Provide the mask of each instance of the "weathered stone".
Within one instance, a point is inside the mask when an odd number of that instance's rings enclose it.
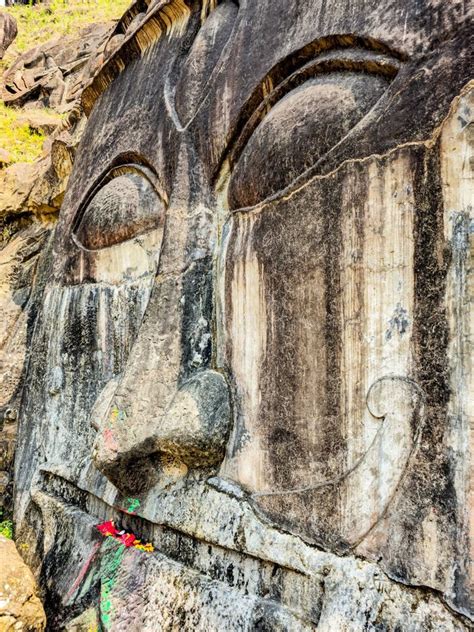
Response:
[[[28,197],[34,182],[38,174],[38,170],[36,166],[32,164],[16,163],[0,171],[0,206],[3,216],[7,216],[13,214],[19,214],[23,211],[25,203]]]
[[[43,607],[38,595],[38,590],[33,575],[21,558],[16,549],[14,542],[0,534],[0,559],[2,563],[2,575],[0,581],[0,632],[23,630],[38,632],[45,630],[46,619]]]
[[[26,352],[27,336],[27,308],[32,283],[36,273],[36,266],[38,262],[38,256],[45,241],[48,231],[44,226],[32,225],[13,236],[0,251],[0,302],[2,317],[0,325],[0,412],[0,420],[3,426],[16,423],[18,415],[16,406],[13,402],[14,396],[18,395],[20,379],[22,375]]]
[[[27,124],[34,132],[41,133],[45,135],[51,135],[61,124],[61,117],[50,112],[46,112],[36,109],[26,111],[20,114],[16,120],[18,125],[22,125]]]
[[[56,118],[49,116],[45,118],[42,113],[37,117],[29,112],[21,115],[22,120],[31,120],[32,124],[51,126],[56,125],[55,130],[47,140],[43,149],[43,156],[34,163],[16,163],[7,167],[0,172],[0,205],[1,213],[4,217],[20,215],[27,213],[40,217],[46,214],[51,215],[59,211],[72,167],[76,150],[85,125],[85,118],[74,109],[69,115],[68,119],[58,123]]]
[[[119,48],[123,41],[125,36],[120,34],[118,34],[109,39],[105,48],[104,53],[105,57],[109,57],[111,55]]]
[[[32,284],[35,277],[39,254],[45,242],[48,232],[48,228],[36,224],[22,228],[20,223],[18,233],[9,236],[9,228],[5,229],[5,242],[0,250],[0,312],[2,316],[0,322],[0,469],[4,482],[0,491],[0,507],[5,511],[12,511],[13,466],[17,432],[18,412],[28,344],[28,321],[31,305],[29,301]]]
[[[9,165],[12,161],[11,155],[8,151],[4,149],[0,149],[0,168]]]
[[[472,194],[470,19],[465,4],[423,1],[277,2],[163,0],[147,7],[136,1],[114,29],[110,55],[81,96],[88,119],[50,248],[44,252],[31,299],[27,331],[30,351],[21,400],[15,482],[18,541],[30,544],[24,556],[41,576],[53,630],[96,619],[104,629],[171,630],[469,630],[473,619],[468,561],[472,530],[469,516],[470,456],[468,223]],[[104,539],[95,526],[110,518],[155,546],[154,554],[122,547],[112,538]]]
[[[99,621],[96,610],[94,608],[90,608],[73,620],[66,624],[65,628],[66,632],[88,632],[99,629]]]
[[[12,44],[16,37],[18,32],[17,27],[16,21],[13,16],[5,12],[0,10],[0,59],[2,59],[8,47]]]
[[[34,48],[19,56],[4,74],[1,95],[7,105],[24,106],[30,103],[68,111],[79,98],[82,88],[87,84],[96,68],[92,62],[105,45],[110,31],[114,23],[94,24],[82,29],[78,37],[65,37]]]

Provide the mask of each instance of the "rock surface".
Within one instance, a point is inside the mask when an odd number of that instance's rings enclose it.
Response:
[[[63,112],[73,109],[80,98],[83,89],[99,66],[108,37],[108,34],[113,27],[113,23],[93,24],[83,29],[77,37],[68,36],[36,47],[19,56],[4,74],[1,96],[7,105],[37,107],[46,106]]]
[[[2,317],[0,325],[0,508],[9,514],[12,510],[13,474],[13,461],[22,383],[28,343],[27,331],[31,289],[35,276],[39,256],[49,231],[47,227],[35,224],[19,230],[0,251],[0,310]]]
[[[9,14],[5,12],[0,10],[0,60],[3,59],[5,53],[8,48],[13,42],[17,35],[17,25],[15,19]]]
[[[17,551],[13,541],[0,535],[0,558],[2,565],[2,572],[0,580],[0,632],[10,632],[21,630],[35,632],[42,632],[46,626],[46,619],[43,607],[38,595],[38,588],[31,572],[22,559]]]
[[[472,175],[470,17],[465,3],[438,3],[433,0],[296,1],[139,1],[120,19],[104,49],[104,62],[83,92],[81,104],[88,117],[54,232],[42,251],[28,303],[26,331],[29,352],[22,385],[15,478],[15,516],[19,541],[30,544],[24,556],[41,578],[50,624],[55,630],[97,623],[105,630],[219,630],[462,631],[473,628],[472,579],[469,571],[471,460],[469,385],[472,375],[469,321]],[[152,553],[124,547],[94,528],[110,519],[156,548]]]
[[[86,121],[80,115],[76,118],[76,113],[71,113],[69,120],[59,123],[53,133],[46,141],[46,145],[43,155],[36,161],[32,163],[15,163],[5,168],[0,170],[0,206],[4,223],[11,223],[17,217],[28,215],[42,219],[46,215],[51,215],[52,219],[59,212],[73,164],[76,149]],[[48,125],[53,124],[48,116]],[[37,120],[37,124],[45,124]]]
[[[7,150],[3,149],[0,149],[0,168],[7,166],[12,162],[12,158],[10,154]]]
[[[19,56],[3,75],[0,93],[5,105],[24,108],[17,120],[18,124],[27,124],[33,131],[40,132],[47,136],[42,155],[36,162],[11,164],[7,150],[0,155],[0,219],[7,225],[14,216],[29,214],[40,218],[46,214],[53,214],[59,211],[72,167],[75,151],[85,124],[85,119],[80,101],[83,90],[104,59],[104,49],[114,22],[90,25],[82,30],[77,37],[68,37],[38,46]]]
[[[12,510],[13,462],[17,423],[17,416],[27,344],[26,330],[30,305],[29,298],[39,252],[56,220],[72,168],[76,149],[85,125],[85,118],[79,101],[82,91],[97,67],[95,63],[101,52],[113,23],[89,25],[77,38],[71,38],[37,47],[18,57],[12,66],[5,72],[2,82],[2,94],[11,106],[24,106],[15,121],[19,125],[27,124],[32,131],[46,135],[42,156],[33,163],[14,163],[7,149],[0,149],[0,302],[3,316],[0,327],[0,422],[3,426],[0,448],[0,507],[7,512]],[[47,98],[49,86],[48,72],[53,68],[61,72],[66,88],[63,100]],[[21,88],[35,84],[36,88],[26,93]],[[18,102],[14,96],[19,91],[22,96]],[[43,105],[56,106],[46,110]]]

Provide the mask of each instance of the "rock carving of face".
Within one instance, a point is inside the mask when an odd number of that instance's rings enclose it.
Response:
[[[203,485],[234,497],[282,530],[335,553],[350,552],[379,561],[388,572],[407,583],[426,583],[448,595],[455,608],[465,609],[466,570],[461,561],[467,526],[460,506],[462,459],[448,445],[462,445],[463,430],[457,421],[452,367],[463,361],[449,346],[456,337],[454,295],[456,252],[448,257],[461,216],[451,217],[453,192],[461,187],[460,173],[452,167],[451,138],[464,132],[457,112],[468,107],[464,90],[469,71],[466,47],[467,10],[461,3],[380,1],[222,2],[173,0],[135,3],[116,28],[121,43],[83,95],[84,106],[90,117],[44,270],[22,411],[22,430],[17,467],[18,520],[28,522],[30,496],[41,506],[72,487],[85,495],[88,512],[120,507],[124,497],[137,496],[150,524],[185,524],[175,502]],[[199,514],[199,493],[187,509]]]

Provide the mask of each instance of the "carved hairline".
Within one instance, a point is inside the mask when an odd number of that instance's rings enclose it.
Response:
[[[130,62],[141,57],[147,49],[164,35],[180,37],[184,32],[192,13],[193,0],[135,0],[119,21],[109,38],[109,43],[117,36],[124,38],[118,47],[98,70],[84,90],[81,97],[81,104],[84,112],[88,116],[100,95],[110,86],[113,81],[127,66]],[[374,51],[388,53],[399,59],[404,59],[404,55],[398,51],[391,50],[382,43],[370,38],[360,38],[349,35],[343,35],[324,38],[318,38],[318,46],[324,49],[326,40],[333,45],[335,40],[342,47],[357,43]],[[220,0],[201,0],[201,22],[218,6]],[[126,33],[134,19],[142,13],[144,18],[136,23],[135,28]],[[315,46],[314,42],[308,46]]]
[[[164,35],[173,36],[183,34],[192,12],[193,0],[136,0],[130,7],[119,21],[109,38],[108,43],[116,36],[125,37],[118,47],[98,70],[82,93],[81,103],[85,113],[89,115],[98,97],[110,86],[113,81],[126,67],[130,62],[141,57],[146,50]],[[201,0],[201,17],[203,21],[207,16],[217,5],[217,0]],[[127,30],[133,21],[142,12],[144,16],[128,34]]]

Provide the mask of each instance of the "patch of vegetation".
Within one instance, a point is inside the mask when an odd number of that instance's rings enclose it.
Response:
[[[90,24],[104,22],[120,18],[128,7],[131,0],[51,0],[47,4],[29,5],[17,5],[1,9],[14,15],[18,25],[18,36],[5,55],[4,59],[0,61],[0,74],[9,67],[17,55],[53,39],[78,35],[82,28]],[[0,102],[0,148],[8,151],[11,163],[22,162],[32,162],[40,156],[45,136],[19,119],[21,110],[6,107]]]
[[[13,539],[13,523],[11,520],[5,519],[7,520],[0,521],[0,534],[9,539]],[[0,509],[0,518],[2,517],[3,513]]]
[[[66,35],[77,35],[80,30],[88,24],[102,22],[120,18],[130,4],[132,0],[51,0],[48,4],[28,5],[17,5],[3,9],[13,15],[17,21],[18,27],[18,35],[11,48],[7,51],[5,62],[16,52],[22,53],[33,47],[44,43],[54,38],[62,37]]]
[[[28,123],[18,121],[22,111],[7,107],[0,101],[0,148],[5,149],[9,154],[12,162],[32,162],[40,156],[45,136],[37,131],[31,129]]]

